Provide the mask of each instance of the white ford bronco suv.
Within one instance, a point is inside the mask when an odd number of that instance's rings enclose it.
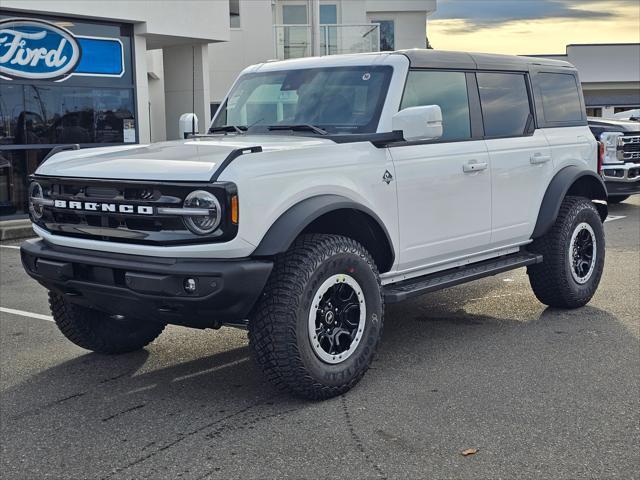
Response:
[[[543,59],[419,50],[268,62],[248,68],[239,76],[206,133],[167,143],[62,151],[50,156],[37,170],[30,185],[30,213],[38,239],[25,242],[20,250],[26,272],[48,289],[53,316],[62,333],[79,346],[101,353],[120,353],[140,349],[160,335],[167,323],[205,329],[232,326],[247,329],[251,352],[269,379],[299,396],[320,400],[343,393],[359,381],[369,366],[382,334],[384,305],[526,265],[533,290],[540,301],[554,307],[577,308],[590,301],[599,283],[604,265],[605,246],[602,221],[607,217],[606,191],[597,166],[597,142],[589,130],[577,72],[570,64]]]

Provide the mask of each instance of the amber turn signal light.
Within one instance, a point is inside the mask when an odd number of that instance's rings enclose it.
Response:
[[[233,224],[238,224],[239,212],[238,202],[238,198],[236,194],[231,197],[231,220]]]

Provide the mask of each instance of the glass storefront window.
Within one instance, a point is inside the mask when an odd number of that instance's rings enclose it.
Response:
[[[82,144],[124,143],[131,141],[131,137],[125,138],[125,128],[128,124],[127,120],[135,121],[133,89],[119,89],[72,87],[53,85],[2,85],[0,87],[0,145],[59,144],[77,143]]]
[[[19,143],[17,137],[22,120],[20,117],[24,110],[24,106],[23,89],[22,85],[14,85],[0,84],[0,146],[6,144],[12,144]]]

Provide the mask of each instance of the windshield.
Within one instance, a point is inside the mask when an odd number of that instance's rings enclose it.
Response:
[[[284,128],[268,128],[294,126],[316,127],[330,133],[372,133],[376,131],[392,72],[392,66],[361,66],[305,69],[247,74],[239,79],[212,124],[212,130],[232,126],[258,131],[282,131]],[[320,131],[307,128],[308,132],[316,134]]]

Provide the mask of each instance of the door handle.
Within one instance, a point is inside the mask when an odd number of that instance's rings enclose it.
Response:
[[[551,160],[551,156],[549,155],[545,155],[537,153],[533,154],[530,158],[530,163],[535,165],[536,164],[542,164],[550,161]]]
[[[488,163],[486,162],[469,161],[469,162],[463,165],[463,172],[468,173],[477,172],[485,170],[488,168]]]

